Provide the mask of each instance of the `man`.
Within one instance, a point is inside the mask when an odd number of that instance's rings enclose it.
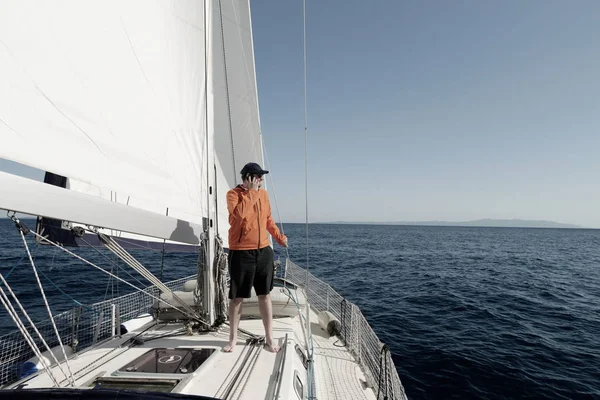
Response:
[[[241,171],[243,183],[227,192],[227,200],[230,227],[229,232],[229,270],[231,279],[229,295],[230,301],[229,310],[230,332],[230,342],[222,349],[226,352],[232,352],[237,342],[237,330],[241,315],[243,298],[250,298],[253,286],[258,297],[260,312],[265,331],[265,339],[268,350],[275,352],[279,352],[279,347],[274,344],[272,332],[272,307],[270,293],[273,287],[274,255],[267,234],[267,230],[280,245],[287,247],[287,237],[280,232],[271,216],[271,209],[267,192],[261,189],[264,175],[270,172],[262,169],[257,163],[247,163]]]

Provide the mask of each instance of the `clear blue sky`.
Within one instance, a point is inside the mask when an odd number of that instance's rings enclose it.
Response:
[[[600,228],[600,8],[600,1],[395,1],[321,0],[307,2],[308,25],[309,209],[310,221],[468,220],[482,218],[544,219]],[[304,157],[302,60],[302,1],[255,0],[253,10],[255,49],[262,129],[275,184],[277,198],[283,221],[304,221]]]
[[[440,220],[456,221],[485,218],[543,219],[600,228],[600,2],[596,1],[406,1],[311,0],[307,2],[308,24],[309,210],[311,222],[343,220],[354,221]],[[302,0],[252,0],[255,51],[262,129],[279,208],[283,222],[305,221],[302,40]],[[0,169],[5,169],[8,163],[0,161]]]

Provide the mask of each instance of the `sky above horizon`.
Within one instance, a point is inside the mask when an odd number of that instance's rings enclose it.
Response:
[[[600,80],[600,2],[583,0],[576,2],[548,0],[489,2],[380,1],[369,3],[356,0],[311,0],[307,2],[308,181],[310,222],[345,221],[461,221],[487,218],[549,220],[600,229],[600,156]],[[302,1],[256,0],[251,2],[262,134],[272,180],[268,180],[275,219],[287,222],[305,222],[303,57],[302,48]],[[17,168],[19,174],[38,179],[38,171]],[[15,170],[14,164],[0,159],[0,170]]]
[[[436,220],[458,221],[485,218],[550,220],[600,229],[600,155],[600,23],[600,2],[524,1],[486,2],[380,1],[367,4],[359,0],[307,2],[308,148],[309,221],[403,221]],[[282,221],[305,221],[302,42],[302,2],[272,1],[252,2],[255,49],[262,131]]]

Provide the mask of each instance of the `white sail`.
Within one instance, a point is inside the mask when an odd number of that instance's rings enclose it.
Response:
[[[133,0],[124,1],[112,0],[103,1],[69,0],[46,2],[25,0],[11,2],[0,14],[0,157],[68,177],[70,181],[69,189],[164,215],[169,209],[169,215],[200,224],[207,211],[207,168],[205,20],[203,2],[181,0],[165,1]]]
[[[214,112],[215,149],[217,172],[217,195],[219,199],[224,199],[227,191],[239,183],[240,170],[247,162],[257,162],[263,164],[263,153],[260,127],[251,22],[250,5],[248,0],[218,0],[214,2],[212,16],[212,72]],[[228,212],[226,208],[220,205],[218,212],[219,229],[227,247]]]

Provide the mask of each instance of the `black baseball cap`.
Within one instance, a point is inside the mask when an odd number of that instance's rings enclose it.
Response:
[[[241,173],[243,176],[247,174],[258,175],[262,175],[267,174],[270,172],[266,170],[263,170],[261,166],[259,164],[255,163],[248,163],[242,168]]]

